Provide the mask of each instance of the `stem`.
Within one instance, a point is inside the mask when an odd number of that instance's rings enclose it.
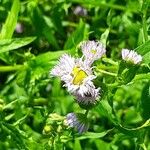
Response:
[[[20,69],[24,67],[24,65],[17,65],[13,66],[0,66],[0,72],[4,72],[15,71]]]
[[[108,72],[106,71],[101,69],[97,69],[97,71],[99,71],[101,73],[105,74],[116,77],[118,75],[115,73]]]
[[[102,58],[103,61],[110,64],[117,66],[118,64],[118,62],[116,62],[109,58],[103,57],[105,58]]]
[[[102,7],[103,8],[104,7],[109,8],[107,7],[118,10],[124,10],[122,11],[126,10],[126,7],[119,5],[108,3],[103,3],[99,1],[86,1],[86,2],[83,0],[84,1],[78,0],[71,0],[71,2],[75,3],[73,2],[77,3],[90,5]],[[133,11],[132,9],[131,11]]]

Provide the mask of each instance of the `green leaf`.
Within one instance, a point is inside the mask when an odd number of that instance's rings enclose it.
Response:
[[[19,38],[7,39],[0,40],[0,53],[1,53],[17,49],[21,47],[25,46],[29,44],[35,40],[35,37],[27,37],[23,38]]]
[[[9,15],[8,15],[4,25],[3,25],[0,36],[0,39],[10,39],[12,36],[15,29],[17,23],[18,15],[20,8],[20,1],[18,0],[14,0],[13,3],[11,10],[9,13]]]
[[[54,30],[49,26],[45,20],[41,11],[36,2],[30,2],[29,5],[29,12],[31,15],[31,19],[34,26],[36,30],[36,33],[38,36],[39,37],[44,35],[48,42],[54,46],[55,48],[59,49],[59,46],[57,40],[54,35],[54,31],[53,33]]]
[[[138,72],[139,66],[131,66],[131,68],[130,66],[128,70],[124,70],[126,71],[122,73],[122,77],[124,81],[126,84],[132,81],[132,79],[135,77],[137,70]]]
[[[80,22],[76,29],[68,38],[68,39],[65,44],[64,49],[71,49],[77,46],[79,43],[87,38],[88,31],[85,23],[81,20],[80,21]]]
[[[58,51],[54,52],[47,52],[43,54],[39,55],[33,59],[29,60],[27,64],[28,64],[28,66],[24,68],[24,70],[20,72],[18,72],[17,81],[18,84],[20,85],[24,85],[24,86],[28,84],[31,80],[34,81],[39,79],[44,73],[48,74],[48,73],[52,67],[53,65],[53,60],[58,59],[58,57],[59,57],[66,51]]]
[[[104,131],[100,133],[88,132],[78,137],[75,138],[79,140],[88,139],[101,138],[108,134],[108,133],[112,131],[112,129],[106,131]]]
[[[50,67],[51,66],[47,64],[50,64],[50,61],[57,59],[63,54],[67,51],[57,51],[55,52],[47,52],[36,57],[34,58],[36,59],[32,59],[32,60],[28,62],[30,67],[33,69],[41,67],[41,68],[45,70],[45,69]]]
[[[80,141],[76,139],[74,145],[74,150],[82,150],[81,146]]]
[[[146,64],[150,64],[150,51],[146,53],[143,57],[143,62]]]
[[[102,100],[96,108],[95,107],[96,111],[100,114],[99,115],[103,116],[107,118],[111,121],[115,123],[114,116],[112,112],[112,109],[107,100]]]
[[[3,127],[2,125],[3,131],[4,129],[6,133],[10,136],[11,136],[11,140],[13,140],[13,141],[18,148],[21,149],[27,150],[28,149],[25,143],[25,137],[21,134],[17,128],[12,125],[7,123],[3,123]]]
[[[120,124],[116,125],[116,128],[123,133],[129,135],[133,137],[138,137],[140,135],[141,131],[143,131],[145,129],[150,128],[150,119],[146,120],[144,124],[138,127],[134,128],[129,128],[125,127]]]
[[[150,80],[150,73],[146,73],[148,74],[140,74],[136,75],[134,79],[131,81],[135,82],[141,80]]]
[[[144,119],[149,119],[150,117],[150,82],[148,82],[144,87],[142,92],[141,99],[141,103],[142,115]]]
[[[106,29],[104,33],[101,35],[101,39],[100,40],[104,45],[106,47],[108,35],[109,35],[109,29]]]
[[[150,40],[146,42],[138,47],[134,49],[136,51],[143,56],[150,51]]]

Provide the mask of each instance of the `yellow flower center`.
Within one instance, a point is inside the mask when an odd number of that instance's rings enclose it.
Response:
[[[91,49],[91,53],[96,54],[97,51],[93,49],[92,51]]]
[[[83,81],[87,76],[86,72],[82,70],[78,67],[74,67],[72,72],[71,75],[72,75],[74,79],[73,80],[73,84],[76,85],[81,85]]]

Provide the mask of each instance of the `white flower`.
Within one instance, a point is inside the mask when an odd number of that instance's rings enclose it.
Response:
[[[85,56],[85,59],[86,63],[90,65],[90,67],[92,63],[96,60],[100,58],[106,53],[106,49],[105,48],[102,44],[103,43],[101,43],[97,41],[98,42],[92,41],[83,41],[85,42],[81,42],[80,46],[84,56]]]
[[[66,124],[72,128],[76,128],[80,134],[81,133],[86,132],[88,130],[89,126],[86,115],[79,113],[77,114],[73,113],[69,113],[68,115],[67,113],[66,120]]]
[[[142,56],[140,55],[136,52],[132,50],[124,49],[122,49],[122,58],[123,60],[131,62],[135,64],[140,64],[142,60]]]
[[[82,58],[76,59],[67,54],[64,54],[60,59],[58,65],[55,66],[52,70],[50,74],[53,76],[55,76],[60,77],[63,82],[64,80],[64,86],[67,87],[68,91],[72,93],[74,95],[79,95],[83,97],[91,91],[92,91],[91,93],[92,95],[93,90],[96,90],[94,85],[92,81],[92,80],[97,77],[92,74],[92,70],[86,63],[86,62],[81,59]]]

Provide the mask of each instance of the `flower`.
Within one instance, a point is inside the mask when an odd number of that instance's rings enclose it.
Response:
[[[134,64],[140,64],[142,60],[142,56],[140,55],[136,52],[132,50],[124,49],[122,49],[122,59],[126,61],[132,62]]]
[[[83,97],[88,94],[90,93],[92,95],[93,91],[96,90],[97,90],[94,85],[92,81],[92,80],[96,78],[97,77],[92,74],[92,68],[86,64],[86,62],[81,59],[83,58],[78,58],[76,59],[67,54],[64,54],[60,59],[58,65],[55,66],[52,70],[50,74],[53,76],[55,76],[60,77],[63,82],[64,80],[64,86],[67,87],[68,91],[72,93],[74,95],[79,95]]]
[[[69,113],[68,115],[67,113],[66,119],[66,123],[69,127],[77,129],[79,133],[82,133],[87,131],[89,127],[88,121],[86,115],[84,114],[79,113],[77,114],[73,113]]]
[[[90,88],[90,90],[83,96],[82,96],[79,94],[78,93],[74,94],[76,100],[80,106],[81,107],[85,109],[87,109],[91,108],[96,105],[99,100],[100,96],[98,95],[100,95],[99,90],[100,92],[100,88],[94,89],[96,88]]]
[[[85,42],[81,42],[80,46],[82,51],[85,58],[86,65],[87,63],[90,67],[94,61],[100,58],[106,53],[106,51],[105,47],[102,45],[103,44],[97,41],[96,42],[94,41],[83,41]]]
[[[87,16],[87,10],[84,8],[80,6],[76,6],[73,13],[76,15],[83,16]]]

